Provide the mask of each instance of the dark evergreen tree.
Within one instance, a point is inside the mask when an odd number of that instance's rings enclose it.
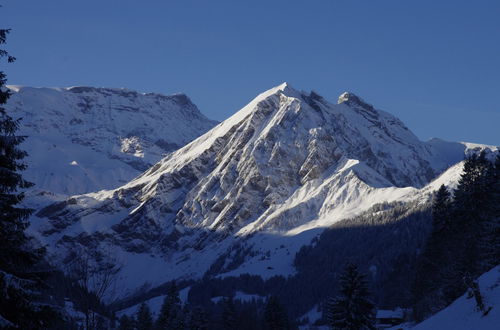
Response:
[[[441,188],[436,196],[433,212],[433,230],[418,261],[413,289],[414,295],[414,318],[419,321],[445,307],[468,289],[475,293],[476,300],[480,302],[478,288],[474,286],[474,279],[498,263],[499,257],[498,246],[499,236],[500,200],[498,192],[500,184],[498,172],[498,156],[495,165],[487,159],[485,151],[478,155],[474,154],[465,159],[463,170],[452,201],[448,202],[449,198]],[[484,309],[484,304],[479,303],[478,309]]]
[[[415,278],[412,285],[412,289],[414,298],[414,315],[416,320],[420,321],[427,315],[442,307],[446,304],[446,300],[443,296],[443,291],[437,289],[444,286],[444,281],[449,275],[453,273],[447,265],[448,263],[450,250],[453,245],[453,230],[451,200],[451,195],[443,184],[436,193],[434,197],[432,212],[432,230],[421,255],[417,263],[415,271]]]
[[[490,269],[499,263],[500,259],[500,154],[498,154],[493,164],[489,169],[486,180],[486,186],[489,187],[487,206],[487,215],[483,223],[482,230],[482,238],[480,245],[482,265],[482,269]]]
[[[116,312],[114,311],[112,311],[110,317],[110,327],[111,329],[115,329],[116,327],[116,320],[117,322]]]
[[[135,328],[135,321],[133,317],[130,317],[126,315],[123,315],[119,320],[119,325],[118,330],[134,330]]]
[[[223,302],[222,325],[223,329],[235,329],[237,325],[237,316],[235,307],[234,302],[232,297],[228,297],[223,300]]]
[[[139,330],[152,330],[153,328],[153,320],[151,312],[147,304],[143,303],[142,303],[139,308],[137,312],[136,319],[136,329]]]
[[[250,330],[259,329],[262,323],[259,317],[258,309],[262,301],[257,301],[252,298],[252,301],[248,301],[240,305],[238,316],[238,328],[242,330]]]
[[[159,330],[168,329],[184,329],[184,322],[182,310],[182,306],[177,287],[173,281],[164,299],[158,318],[154,327]]]
[[[490,251],[487,258],[490,267],[497,264],[500,259],[500,152],[496,158],[495,165],[495,169],[492,175],[493,187],[491,202],[492,222],[490,225],[490,233],[489,237],[490,241],[489,243]]]
[[[491,199],[492,188],[488,183],[488,173],[492,172],[492,164],[486,158],[485,152],[481,152],[478,157],[475,153],[465,160],[462,174],[455,192],[453,205],[454,227],[453,256],[450,256],[450,264],[455,264],[456,271],[450,279],[450,282],[454,283],[453,290],[450,290],[448,295],[450,299],[454,299],[463,293],[465,286],[457,283],[462,283],[465,276],[470,277],[474,277],[480,274],[482,266],[481,255],[481,247],[484,236],[484,230],[485,224],[489,217],[489,213],[488,206]]]
[[[370,295],[365,280],[365,276],[359,272],[357,266],[353,264],[348,264],[340,278],[340,293],[338,297],[331,299],[327,304],[327,317],[329,325],[333,329],[352,330],[371,329],[375,329],[374,322],[374,305],[369,298]]]
[[[432,212],[433,220],[433,231],[436,233],[440,233],[450,225],[450,211],[451,195],[445,185],[441,185],[435,196],[433,204]]]
[[[189,313],[189,319],[187,323],[187,329],[192,330],[207,330],[209,326],[209,321],[208,316],[206,312],[203,307],[199,306],[196,306],[196,307],[190,310]]]
[[[44,252],[44,248],[34,248],[30,239],[24,232],[28,225],[27,219],[33,211],[20,205],[25,195],[20,190],[30,187],[32,183],[25,181],[20,173],[26,166],[22,161],[27,154],[18,147],[26,137],[17,135],[20,121],[9,116],[4,107],[10,95],[10,91],[5,88],[6,76],[4,72],[0,70],[0,238],[0,318],[18,328],[27,329],[45,329],[50,328],[51,324],[59,323],[61,319],[53,309],[46,305],[34,302],[36,292],[39,292],[41,287],[40,269],[33,269],[42,259]],[[15,60],[6,50],[0,48],[0,59],[6,58],[9,63]],[[10,30],[0,29],[0,45],[5,44],[7,36]]]
[[[269,330],[284,330],[289,329],[288,317],[278,298],[275,296],[270,296],[265,307],[264,314],[264,329]]]
[[[25,137],[16,135],[19,125],[19,120],[15,120],[8,115],[3,106],[10,96],[10,91],[5,89],[6,79],[4,72],[0,71],[0,214],[1,218],[0,227],[0,261],[1,269],[14,273],[22,272],[29,268],[41,258],[41,254],[31,248],[29,244],[29,239],[24,232],[27,226],[27,219],[33,210],[18,206],[24,198],[24,194],[18,190],[32,186],[32,184],[24,180],[19,172],[27,168],[22,159],[28,154],[17,147],[25,140]],[[0,44],[4,44],[9,30],[0,30]],[[9,62],[16,60],[4,50],[0,49],[0,58],[7,57]]]
[[[453,204],[456,226],[455,230],[456,236],[456,244],[454,244],[454,254],[447,263],[458,264],[453,277],[448,278],[450,285],[454,290],[448,290],[448,304],[466,291],[470,290],[476,301],[478,309],[486,313],[485,306],[475,279],[494,265],[497,265],[499,260],[498,243],[500,213],[499,209],[500,199],[498,193],[500,181],[498,174],[498,154],[496,161],[492,162],[487,159],[486,152],[482,151],[479,156],[473,155],[467,158],[464,164],[464,169],[457,187]]]

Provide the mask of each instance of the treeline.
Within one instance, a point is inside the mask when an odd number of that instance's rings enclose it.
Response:
[[[488,160],[484,151],[480,155],[474,154],[465,160],[462,174],[457,187],[452,191],[441,185],[436,195],[432,210],[433,220],[432,231],[423,252],[419,258],[416,270],[416,275],[413,285],[413,305],[415,318],[418,322],[445,307],[464,293],[468,288],[474,294],[479,308],[482,309],[477,284],[474,279],[500,262],[500,155],[493,161]]]
[[[410,306],[411,302],[410,288],[417,257],[417,251],[422,248],[431,229],[431,220],[430,207],[429,203],[415,202],[406,203],[396,202],[392,203],[375,204],[371,209],[356,217],[341,221],[323,232],[311,245],[301,248],[295,258],[295,266],[298,272],[290,281],[301,287],[301,300],[309,309],[319,302],[323,302],[330,296],[335,296],[338,292],[338,285],[331,285],[338,280],[345,263],[357,264],[361,272],[368,274],[367,279],[374,302],[380,308],[390,308]]]
[[[146,303],[142,303],[134,316],[124,315],[120,317],[118,329],[123,330],[230,330],[238,329],[245,330],[288,330],[297,329],[296,325],[291,320],[278,298],[274,296],[264,299],[245,301],[234,299],[231,295],[223,297],[218,297],[217,301],[209,300],[200,305],[189,303],[183,306],[176,286],[173,282],[165,298],[158,315],[154,316]]]
[[[377,204],[359,216],[341,221],[325,231],[309,245],[300,249],[294,260],[297,273],[292,276],[274,276],[266,280],[257,275],[243,274],[237,277],[218,277],[212,274],[206,274],[202,280],[192,284],[189,293],[189,300],[191,304],[203,306],[210,314],[220,315],[222,310],[210,301],[214,297],[223,296],[228,297],[239,291],[263,297],[272,296],[278,298],[290,319],[301,321],[311,309],[319,307],[326,312],[325,304],[329,298],[339,295],[339,281],[345,265],[349,262],[358,265],[361,273],[368,274],[367,281],[370,297],[379,308],[410,307],[412,303],[410,290],[419,250],[423,248],[425,241],[431,230],[431,204],[419,202],[404,203],[403,202]],[[245,303],[235,302],[240,310],[250,309],[254,315],[262,315],[264,303],[258,301]],[[326,316],[317,325],[327,324]]]
[[[175,283],[173,283],[165,297],[158,315],[154,316],[146,303],[142,303],[134,315],[124,314],[119,320],[119,330],[229,330],[237,329],[242,330],[286,330],[297,329],[301,325],[307,325],[311,323],[307,318],[298,319],[290,316],[278,297],[272,295],[244,301],[234,298],[230,295],[223,297],[219,296],[213,297],[199,306],[190,301],[187,305],[182,304]],[[344,269],[337,284],[339,288],[337,296],[331,296],[325,303],[325,318],[322,323],[336,329],[375,329],[375,315],[376,309],[371,300],[371,296],[364,274],[358,271],[357,265],[348,263]]]

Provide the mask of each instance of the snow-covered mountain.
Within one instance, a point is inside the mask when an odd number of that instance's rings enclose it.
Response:
[[[131,180],[167,154],[186,144],[215,126],[217,122],[207,119],[185,94],[167,96],[159,94],[142,94],[134,91],[123,89],[84,87],[56,88],[40,88],[9,86],[12,94],[7,105],[8,112],[15,118],[23,118],[20,133],[30,137],[22,147],[30,154],[26,161],[30,165],[25,174],[27,178],[36,184],[35,190],[59,194],[70,195],[115,188]]]
[[[325,227],[368,210],[373,204],[385,202],[425,200],[442,184],[453,185],[458,179],[464,154],[478,150],[497,151],[494,147],[434,140],[423,143],[397,118],[372,106],[351,93],[343,93],[334,105],[315,93],[300,92],[285,83],[261,94],[235,114],[192,142],[167,156],[132,181],[116,189],[81,195],[51,205],[38,212],[31,229],[55,251],[66,251],[76,248],[104,250],[115,255],[123,264],[121,286],[132,290],[147,282],[154,285],[176,278],[199,278],[209,270],[221,276],[249,273],[267,277],[278,274],[294,274],[293,257],[300,247],[311,242]]]

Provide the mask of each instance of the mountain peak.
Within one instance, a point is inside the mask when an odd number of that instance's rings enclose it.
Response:
[[[339,96],[338,100],[338,104],[342,104],[344,103],[350,106],[359,106],[364,108],[373,109],[372,105],[366,102],[360,97],[351,92],[344,92]]]
[[[296,96],[299,94],[297,90],[296,90],[287,82],[283,82],[283,83],[277,86],[272,88],[264,93],[270,95],[280,92],[284,93],[286,95],[292,96]]]
[[[277,89],[284,90],[288,88],[290,88],[294,89],[293,88],[289,83],[285,81],[286,82],[284,82],[276,87],[279,88]]]

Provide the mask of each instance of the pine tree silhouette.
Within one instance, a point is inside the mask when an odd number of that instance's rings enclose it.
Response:
[[[139,330],[152,330],[153,328],[153,320],[151,312],[147,304],[143,303],[142,303],[139,308],[136,318],[136,329]]]
[[[168,329],[176,330],[177,329],[184,329],[184,322],[182,312],[182,306],[177,286],[174,281],[170,286],[167,294],[164,300],[156,323],[155,328],[159,330]]]
[[[332,329],[352,330],[371,329],[375,329],[374,322],[374,305],[369,298],[370,294],[368,290],[364,275],[359,272],[357,266],[353,264],[348,264],[340,277],[340,294],[335,298],[330,299],[327,305],[327,319],[329,324]]]
[[[265,308],[264,315],[264,328],[267,330],[285,330],[289,328],[289,324],[287,315],[278,298],[274,296],[269,297],[269,298]]]

